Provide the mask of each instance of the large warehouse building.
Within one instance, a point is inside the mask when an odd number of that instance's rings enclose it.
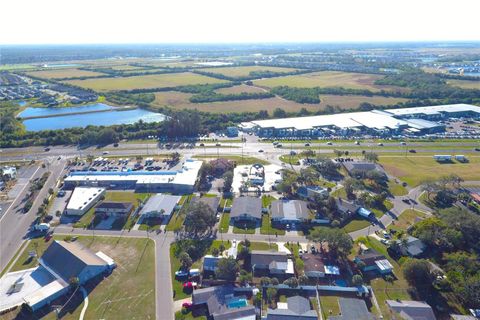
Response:
[[[346,135],[358,133],[363,133],[380,135],[385,134],[398,134],[404,132],[415,134],[426,134],[445,131],[445,125],[434,121],[457,117],[472,117],[476,118],[480,117],[480,107],[472,105],[462,104],[456,104],[454,105],[447,105],[423,107],[377,110],[362,112],[344,113],[304,117],[265,120],[251,121],[253,129],[260,136],[266,137],[275,136],[320,136],[332,134],[339,135]]]
[[[127,189],[145,192],[167,192],[180,194],[193,192],[199,171],[202,165],[202,161],[187,159],[180,170],[174,171],[137,171],[115,172],[100,172],[82,171],[72,172],[65,180],[65,188],[71,189],[77,186],[104,187],[108,189],[127,190]]]

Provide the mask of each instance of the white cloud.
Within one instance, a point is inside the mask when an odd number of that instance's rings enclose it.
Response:
[[[114,0],[85,0],[79,1],[57,0],[7,0],[0,2],[0,43],[96,43],[227,42],[283,42],[380,41],[464,40],[480,40],[480,29],[478,25],[478,15],[480,4],[478,0],[447,1],[443,0],[406,0],[400,1],[378,0],[245,0],[240,1],[216,0],[181,0],[177,1],[149,0],[122,1]]]

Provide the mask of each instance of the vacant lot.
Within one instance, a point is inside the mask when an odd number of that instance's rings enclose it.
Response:
[[[27,75],[48,79],[70,78],[71,77],[92,77],[102,75],[104,74],[102,73],[91,71],[81,70],[74,68],[69,69],[58,69],[48,70],[36,71],[28,72]]]
[[[221,88],[215,91],[218,93],[227,94],[237,94],[245,92],[250,93],[265,92],[265,90],[261,88],[253,86],[250,86],[242,84],[243,85],[232,86],[234,87]]]
[[[66,82],[71,84],[100,91],[125,90],[154,88],[171,87],[196,84],[218,83],[225,82],[225,81],[187,72],[183,73],[161,74],[116,78],[107,78],[83,80],[75,80]]]
[[[152,240],[139,238],[89,237],[79,237],[78,242],[95,252],[102,251],[113,259],[117,265],[113,273],[96,285],[88,284],[84,287],[88,290],[89,304],[84,319],[116,319],[120,313],[124,319],[155,319],[155,273],[154,244]],[[80,295],[76,296],[64,307],[65,314],[60,319],[78,319],[83,306]],[[36,250],[40,256],[53,240],[46,243],[42,237],[31,241],[25,252],[36,249],[34,243],[37,243]],[[45,318],[55,319],[53,312]],[[33,267],[29,264],[25,264],[21,269]],[[55,239],[63,240],[63,236],[56,236]]]
[[[380,86],[373,83],[384,76],[379,75],[331,71],[323,71],[321,72],[317,72],[298,75],[294,75],[279,77],[257,80],[254,83],[260,86],[271,87],[279,86],[304,87],[341,87],[355,89],[367,89],[373,91],[379,91],[382,89],[388,90],[389,89],[401,90],[403,89],[391,86]]]
[[[448,80],[447,83],[452,86],[458,87],[466,89],[480,89],[480,81],[462,80]]]
[[[266,71],[284,73],[295,71],[297,69],[289,68],[278,67],[258,66],[239,66],[237,67],[231,67],[209,68],[203,68],[198,70],[200,70],[213,73],[220,74],[231,77],[241,77],[248,76],[251,72]]]
[[[480,157],[469,156],[469,163],[460,163],[455,161],[451,163],[441,164],[435,161],[432,156],[410,156],[406,157],[402,156],[394,156],[382,155],[380,158],[380,162],[389,174],[393,175],[406,182],[411,186],[416,186],[426,179],[437,179],[442,176],[454,173],[466,180],[480,180],[480,170],[478,169],[480,165]]]

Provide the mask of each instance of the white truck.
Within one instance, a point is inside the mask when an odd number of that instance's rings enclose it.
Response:
[[[44,232],[48,232],[50,228],[50,224],[48,223],[39,223],[41,224],[37,224],[33,226],[33,229],[36,231]]]

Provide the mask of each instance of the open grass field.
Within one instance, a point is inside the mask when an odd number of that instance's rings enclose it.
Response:
[[[225,82],[226,81],[187,72],[182,73],[160,74],[117,78],[107,78],[93,79],[66,81],[68,83],[82,87],[100,91],[126,90],[137,89],[157,88],[166,87],[171,87],[196,84],[219,83]]]
[[[105,74],[93,71],[81,70],[74,68],[62,68],[60,69],[52,69],[37,71],[27,72],[27,75],[29,75],[46,79],[71,78],[69,77],[92,77],[101,75]]]
[[[223,94],[237,94],[245,92],[250,93],[266,92],[264,91],[266,90],[255,86],[251,86],[242,84],[240,85],[234,86],[232,87],[222,88],[215,90],[215,92]]]
[[[441,164],[435,161],[432,156],[410,156],[406,157],[398,156],[390,156],[385,154],[385,155],[380,156],[380,162],[388,173],[406,182],[413,187],[422,183],[422,181],[429,179],[437,179],[443,175],[448,175],[454,173],[466,180],[480,180],[480,157],[472,156],[467,157],[471,160],[467,163],[461,163],[454,161],[451,163]]]
[[[426,214],[416,210],[408,209],[404,211],[403,211],[398,218],[398,220],[394,220],[392,224],[388,227],[389,230],[393,229],[397,231],[405,230],[417,222],[425,218]]]
[[[115,319],[119,314],[129,319],[139,318],[144,319],[155,319],[155,274],[154,245],[153,241],[146,239],[107,237],[88,237],[80,236],[77,241],[94,252],[101,251],[113,258],[117,266],[113,273],[104,279],[96,286],[89,284],[85,286],[88,292],[89,304],[84,319]],[[14,270],[20,270],[36,266],[37,262],[24,264],[26,256],[28,260],[28,251],[36,250],[40,257],[53,240],[46,243],[42,237],[31,241],[26,249],[19,259]],[[60,319],[78,319],[83,306],[81,295],[76,295],[65,307],[65,313]],[[44,319],[57,319],[52,311]],[[54,236],[58,240],[63,240],[64,236]]]
[[[152,107],[158,107],[169,106],[175,109],[189,109],[191,110],[196,109],[203,112],[222,113],[253,112],[257,112],[261,110],[265,110],[272,114],[275,109],[279,107],[288,112],[297,112],[304,108],[311,111],[317,111],[324,108],[318,105],[310,104],[301,104],[275,97],[274,98],[230,101],[224,101],[208,103],[192,103],[188,100],[191,96],[191,94],[176,92],[157,92],[155,95],[155,99],[152,103]]]
[[[140,70],[145,68],[131,65],[126,64],[128,65],[116,65],[111,67],[111,69],[120,71],[133,70]]]
[[[465,89],[480,89],[480,81],[464,80],[448,80],[447,83],[452,86],[459,87]]]
[[[282,72],[292,72],[296,70],[292,68],[274,67],[266,66],[236,66],[232,67],[208,68],[203,68],[198,70],[219,74],[231,77],[239,77],[248,76],[252,72],[264,71],[277,72],[281,73]]]
[[[316,72],[298,75],[294,75],[279,77],[257,80],[253,82],[257,85],[267,87],[272,87],[284,85],[294,87],[341,87],[355,89],[367,89],[373,91],[379,91],[383,89],[388,90],[402,90],[402,88],[387,86],[375,85],[374,82],[382,77],[381,75],[357,73],[330,71],[324,71],[320,72]]]
[[[407,101],[407,99],[401,98],[388,97],[374,96],[371,97],[358,95],[320,95],[320,106],[325,107],[328,105],[334,106],[338,106],[342,109],[354,109],[359,107],[363,103],[369,103],[375,105],[391,105]]]

